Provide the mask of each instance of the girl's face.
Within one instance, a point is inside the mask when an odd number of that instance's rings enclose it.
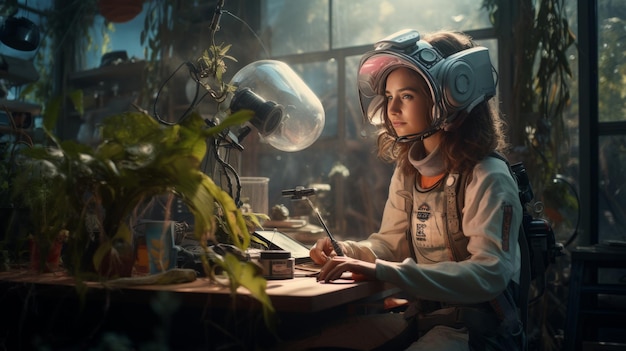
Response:
[[[398,137],[419,133],[425,131],[430,125],[430,113],[432,104],[423,80],[419,74],[408,68],[401,67],[391,72],[387,78],[385,95],[387,100],[387,116]]]

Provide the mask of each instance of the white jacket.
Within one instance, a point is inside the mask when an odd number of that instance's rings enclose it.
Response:
[[[347,256],[376,263],[376,279],[394,284],[415,298],[454,303],[477,303],[491,300],[504,291],[511,280],[518,282],[521,263],[518,241],[519,228],[522,220],[522,212],[516,184],[504,162],[494,157],[487,157],[476,165],[466,187],[464,207],[462,213],[462,227],[465,236],[469,237],[468,252],[472,255],[469,259],[459,262],[454,261],[443,239],[446,229],[443,186],[439,185],[429,189],[420,189],[417,183],[413,193],[413,205],[411,229],[417,262],[412,258],[405,233],[409,227],[404,196],[404,177],[397,167],[393,174],[379,232],[371,234],[367,241],[344,241]]]

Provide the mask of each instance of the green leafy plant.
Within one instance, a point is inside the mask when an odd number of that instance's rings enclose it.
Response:
[[[236,88],[227,84],[223,80],[223,75],[226,71],[226,65],[224,59],[235,61],[237,60],[233,57],[227,54],[232,45],[214,45],[216,44],[210,46],[197,61],[199,67],[198,83],[204,87],[217,102],[223,102],[228,93],[233,92]]]
[[[14,189],[16,197],[32,210],[34,227],[32,235],[44,244],[54,241],[61,230],[68,230],[66,263],[77,278],[85,273],[84,262],[91,263],[99,279],[119,275],[120,268],[132,243],[130,224],[138,207],[153,196],[172,194],[181,198],[194,216],[194,234],[208,254],[203,256],[204,271],[213,278],[216,266],[227,276],[233,292],[239,286],[244,286],[261,302],[269,313],[272,309],[269,299],[265,293],[265,280],[261,277],[255,264],[237,260],[235,256],[228,254],[223,257],[209,257],[206,242],[215,240],[218,222],[227,229],[231,242],[243,251],[250,245],[250,235],[246,219],[232,198],[198,168],[206,150],[206,139],[233,125],[239,125],[251,117],[249,112],[232,114],[217,126],[209,128],[199,115],[194,114],[178,125],[164,126],[147,114],[140,112],[130,112],[106,118],[102,129],[102,141],[95,149],[72,141],[61,141],[49,132],[53,147],[38,146],[24,150],[19,179]],[[57,121],[45,120],[46,130]],[[94,253],[87,249],[95,244]]]

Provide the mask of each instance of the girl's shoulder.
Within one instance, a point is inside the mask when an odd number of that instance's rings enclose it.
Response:
[[[490,173],[502,173],[510,175],[509,165],[508,165],[507,161],[499,156],[493,155],[489,155],[478,162],[473,169],[474,173],[483,173],[481,174]]]
[[[516,182],[506,161],[497,157],[485,157],[484,159],[477,163],[468,179],[466,179],[468,188],[475,188],[478,192],[483,191],[487,188],[495,186],[504,189],[509,189],[512,194],[517,192],[517,187]]]

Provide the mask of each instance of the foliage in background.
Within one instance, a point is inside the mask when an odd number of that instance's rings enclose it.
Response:
[[[95,18],[98,14],[97,0],[73,0],[69,1],[57,0],[52,2],[51,8],[41,9],[40,22],[41,42],[33,61],[35,68],[40,76],[38,80],[19,88],[19,99],[41,105],[43,114],[48,115],[68,114],[68,111],[75,111],[82,116],[83,112],[82,90],[72,90],[67,83],[70,74],[85,67],[85,53],[89,51],[99,51],[103,54],[110,50],[110,37],[109,32],[115,31],[114,24],[105,22],[101,27],[94,26]],[[73,138],[68,129],[70,124],[63,119],[59,119],[60,123],[54,129],[61,138]],[[102,39],[102,44],[96,46],[94,40],[99,35]],[[35,142],[43,142],[41,139]]]
[[[54,97],[60,95],[62,87],[54,83],[59,81],[58,73],[63,71],[58,69],[57,62],[63,62],[63,67],[67,69],[82,67],[82,61],[83,55],[73,55],[77,52],[83,53],[89,50],[107,50],[107,47],[94,47],[93,42],[94,18],[97,14],[97,0],[72,0],[55,3],[52,8],[42,10],[42,22],[40,26],[41,38],[41,44],[34,59],[35,65],[40,76],[38,81],[28,85],[20,92],[20,97],[25,99],[42,103],[46,103]],[[106,32],[108,24],[101,28],[101,33],[104,37],[104,42],[108,43],[108,36]]]
[[[572,167],[567,110],[572,102],[570,91],[576,90],[576,83],[573,79],[570,64],[570,57],[575,47],[575,37],[570,28],[565,0],[518,0],[506,5],[513,7],[517,16],[513,28],[514,49],[513,106],[508,117],[511,144],[514,148],[512,157],[517,161],[523,161],[529,174],[535,196],[535,202],[541,202],[540,206],[529,208],[551,221],[558,237],[561,232],[560,239],[569,243],[571,238],[575,237],[580,215],[577,194],[571,188],[574,182],[569,177],[574,176]],[[483,7],[490,12],[490,17],[496,28],[510,24],[497,22],[502,19],[501,8],[501,0],[483,0]]]
[[[601,40],[598,49],[598,68],[599,110],[603,112],[599,119],[607,122],[624,120],[626,113],[626,105],[624,102],[626,98],[626,84],[624,79],[615,79],[615,77],[626,77],[626,50],[622,45],[626,37],[626,20],[618,17],[607,18],[600,26],[602,27]]]
[[[146,82],[142,96],[142,100],[149,102],[152,101],[153,95],[159,90],[159,86],[163,84],[163,77],[169,68],[164,66],[163,62],[173,54],[173,47],[174,37],[173,33],[180,23],[175,17],[176,1],[170,0],[163,0],[160,4],[156,2],[150,2],[146,14],[144,21],[144,27],[140,35],[140,44],[144,46],[144,56],[146,59],[145,76],[147,77]]]
[[[514,26],[513,34],[515,44],[513,94],[514,99],[510,126],[511,138],[514,147],[525,146],[523,153],[524,163],[533,176],[533,187],[537,195],[541,194],[544,188],[550,184],[555,175],[562,172],[569,154],[569,142],[564,117],[564,111],[570,103],[570,82],[572,74],[567,52],[575,43],[575,37],[570,28],[565,6],[565,0],[518,0],[513,4],[508,4],[515,7],[519,16]],[[483,0],[483,7],[488,10],[496,28],[510,24],[498,22],[501,0]]]

